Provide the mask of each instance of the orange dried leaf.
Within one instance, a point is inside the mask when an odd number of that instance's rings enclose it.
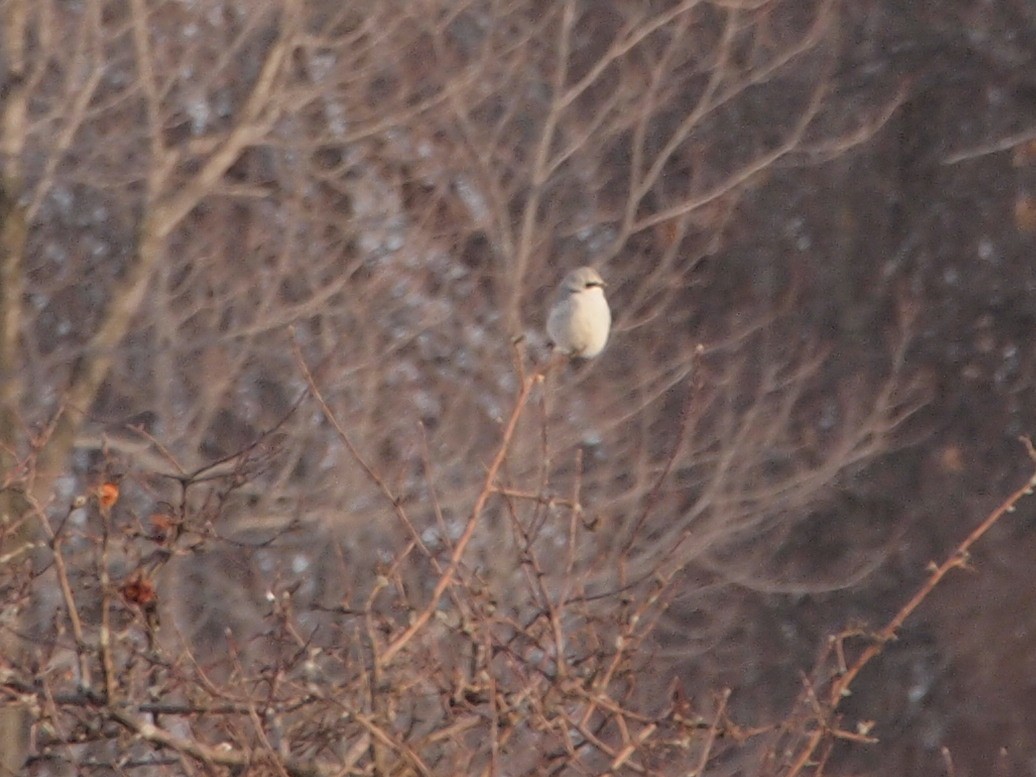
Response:
[[[146,608],[154,606],[157,600],[157,594],[153,582],[142,574],[138,572],[130,576],[123,584],[120,590],[127,602]]]
[[[111,482],[107,482],[100,485],[96,490],[96,495],[100,506],[104,509],[109,509],[117,502],[119,495],[119,488],[117,484]]]

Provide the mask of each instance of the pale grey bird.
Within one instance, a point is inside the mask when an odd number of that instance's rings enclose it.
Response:
[[[558,350],[573,357],[590,359],[601,353],[607,343],[611,322],[611,314],[604,293],[605,284],[598,272],[592,267],[584,266],[569,272],[561,283],[556,301],[549,314],[547,322],[547,333]]]

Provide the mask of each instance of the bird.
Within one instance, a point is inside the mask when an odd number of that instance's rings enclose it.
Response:
[[[558,351],[575,358],[592,359],[602,352],[608,340],[611,322],[611,314],[604,292],[605,284],[597,270],[587,265],[573,270],[566,275],[559,287],[556,300],[549,314],[547,322],[547,333]]]

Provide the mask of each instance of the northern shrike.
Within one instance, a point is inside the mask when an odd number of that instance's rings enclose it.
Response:
[[[581,267],[572,271],[564,278],[558,292],[557,299],[549,314],[547,322],[547,333],[558,350],[570,356],[589,359],[598,355],[604,348],[608,338],[612,317],[603,290],[605,285],[599,273],[593,267]]]

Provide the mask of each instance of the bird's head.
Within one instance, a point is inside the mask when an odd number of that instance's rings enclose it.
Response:
[[[606,285],[597,270],[588,266],[584,266],[571,271],[565,278],[561,286],[566,292],[574,294],[588,289],[597,288],[603,289]]]

